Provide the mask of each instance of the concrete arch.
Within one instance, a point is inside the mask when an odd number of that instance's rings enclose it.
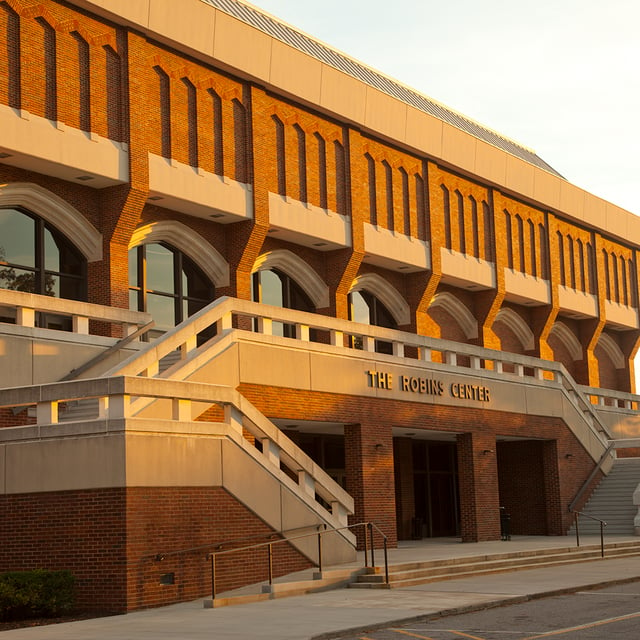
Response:
[[[391,314],[399,327],[410,323],[410,308],[408,304],[397,290],[390,283],[380,276],[374,273],[365,273],[355,278],[350,289],[350,293],[365,290],[376,296]]]
[[[624,355],[617,344],[609,335],[602,333],[598,341],[597,346],[601,347],[602,349],[610,359],[616,369],[625,369],[626,364]]]
[[[259,256],[254,263],[253,273],[265,270],[278,269],[295,281],[307,294],[316,309],[328,308],[330,303],[329,294],[329,288],[316,271],[303,260],[291,251],[284,249],[280,249],[267,252]]]
[[[10,207],[23,208],[40,217],[66,236],[69,240],[84,256],[88,262],[94,262],[102,259],[102,235],[80,212],[67,202],[47,189],[32,183],[11,183],[0,186],[0,207]]]
[[[530,351],[534,349],[535,345],[535,339],[531,330],[519,314],[507,307],[500,309],[495,318],[495,322],[501,322],[513,332],[522,345],[525,351]]]
[[[435,295],[431,301],[429,308],[441,308],[446,311],[457,321],[461,328],[467,339],[474,339],[478,337],[478,327],[477,320],[465,305],[457,298],[452,294],[448,292],[440,292]]]
[[[208,242],[197,233],[185,225],[177,221],[168,220],[153,222],[137,228],[132,235],[129,245],[129,249],[144,244],[164,242],[181,251],[191,259],[217,287],[224,287],[229,285],[230,279],[229,265],[222,255]]]
[[[568,351],[571,357],[574,361],[583,360],[583,350],[581,345],[575,335],[564,323],[558,321],[555,322],[550,331],[550,335],[553,335],[559,339]]]

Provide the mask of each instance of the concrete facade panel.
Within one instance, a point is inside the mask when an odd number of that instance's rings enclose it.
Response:
[[[209,56],[213,55],[213,50],[215,26],[215,21],[219,11],[214,11],[204,3],[182,3],[178,11],[176,6],[163,0],[150,0],[148,20],[148,25],[151,30],[163,35],[163,39],[180,42],[185,46],[205,55]]]
[[[106,436],[104,437],[57,439],[6,445],[6,493],[11,494],[114,487],[124,487],[126,482],[125,463],[125,445],[123,436]]]
[[[298,50],[274,39],[272,50],[272,58],[270,83],[281,88],[285,92],[290,93],[303,100],[316,104],[320,101],[322,68],[321,62],[304,54]]]
[[[272,40],[269,36],[222,12],[217,12],[215,24],[215,34],[213,54],[214,59],[232,67],[257,79],[268,82],[270,77]],[[238,42],[242,42],[242,46],[238,46]]]
[[[127,460],[127,486],[136,487],[170,486],[189,487],[199,486],[208,487],[221,486],[222,482],[222,440],[218,438],[179,436],[168,434],[156,435],[128,435],[126,440]]]

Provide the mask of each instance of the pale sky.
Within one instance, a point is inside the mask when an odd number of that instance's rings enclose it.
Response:
[[[294,26],[534,151],[569,181],[640,216],[640,196],[637,189],[640,178],[640,35],[640,1],[628,0],[433,0],[253,0],[253,4]]]

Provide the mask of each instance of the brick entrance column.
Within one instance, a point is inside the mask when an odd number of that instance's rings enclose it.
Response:
[[[462,433],[457,436],[461,530],[462,542],[475,542],[500,539],[500,529],[499,492],[495,436],[486,434]]]
[[[351,424],[344,427],[347,491],[353,496],[355,505],[351,522],[374,522],[388,538],[389,547],[397,546],[394,475],[393,439],[390,426]],[[363,545],[362,532],[358,530],[358,544]],[[376,540],[376,545],[381,544],[381,540]]]

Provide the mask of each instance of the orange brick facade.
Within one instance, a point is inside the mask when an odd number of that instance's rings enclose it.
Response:
[[[0,184],[29,183],[43,187],[79,211],[102,236],[102,259],[88,263],[88,302],[119,308],[129,308],[128,254],[133,233],[141,226],[176,220],[210,244],[229,266],[229,283],[216,288],[215,295],[251,299],[254,267],[269,251],[286,250],[310,266],[329,289],[328,305],[313,310],[319,314],[349,320],[352,282],[371,273],[388,284],[409,306],[409,320],[393,327],[418,334],[561,362],[579,384],[632,392],[640,330],[607,321],[609,306],[638,310],[638,247],[501,187],[328,112],[317,105],[267,87],[213,58],[205,62],[174,43],[56,0],[7,0],[0,2],[0,106],[44,118],[58,125],[127,145],[129,181],[99,189],[75,178],[64,178],[2,158]],[[572,522],[566,507],[593,469],[593,461],[563,422],[534,416],[333,394],[307,393],[270,386],[244,384],[239,390],[269,419],[343,423],[346,488],[356,501],[352,522],[375,521],[394,544],[417,533],[411,439],[391,432],[434,432],[456,450],[450,472],[455,473],[459,535],[464,542],[499,539],[501,506],[512,515],[512,534],[564,535]],[[121,611],[195,598],[209,593],[209,573],[202,552],[172,557],[171,552],[218,540],[269,533],[269,527],[222,490],[173,487],[4,496],[0,526],[0,569],[69,568],[79,577],[80,605],[89,607],[99,596],[105,610]],[[173,209],[150,192],[150,155],[250,187],[252,216],[230,223]],[[344,216],[350,231],[349,245],[329,251],[296,241],[271,224],[270,193]],[[429,245],[429,268],[406,273],[371,261],[365,239],[367,225]],[[477,288],[460,284],[442,264],[448,255],[458,255],[494,269],[495,283]],[[220,590],[265,578],[256,556],[228,565]],[[548,286],[549,301],[529,304],[510,289],[504,272]],[[594,318],[563,311],[560,290],[597,300]],[[282,573],[309,565],[299,553],[287,548],[277,569]],[[477,326],[477,335],[470,335],[452,306],[433,302],[454,299]],[[518,321],[530,329],[533,341],[526,345],[517,329]],[[0,409],[0,427],[15,425],[12,414]],[[160,575],[175,573],[176,585],[160,585]],[[105,326],[99,332],[121,338],[117,330]]]

